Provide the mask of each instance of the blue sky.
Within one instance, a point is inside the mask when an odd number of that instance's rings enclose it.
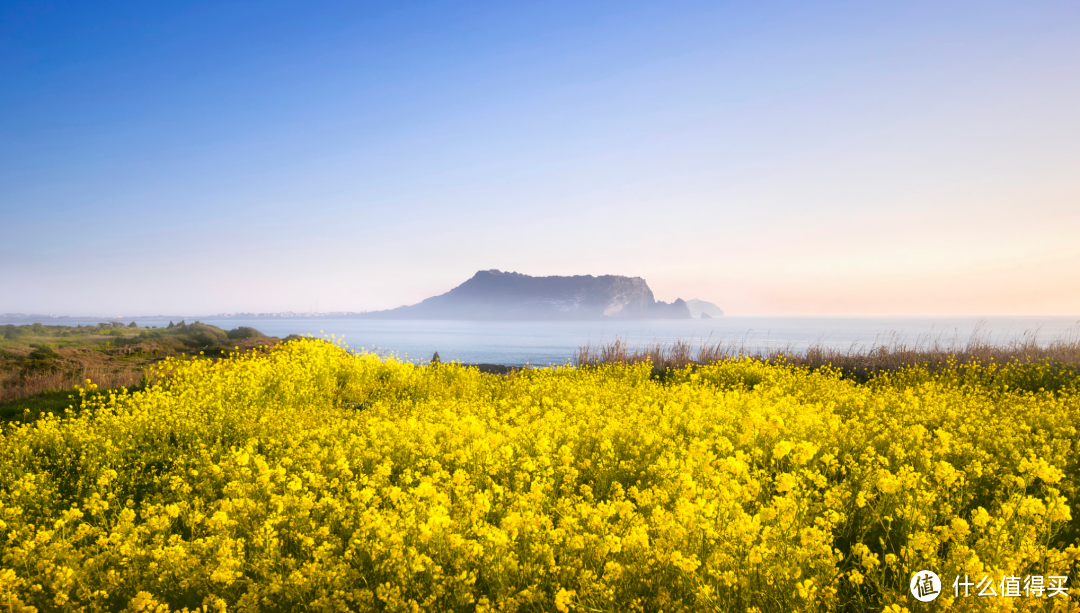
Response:
[[[393,307],[448,290],[481,269],[498,268],[532,274],[621,274],[645,277],[659,299],[702,297],[737,315],[1076,315],[1080,306],[1080,5],[1068,2],[897,3],[524,3],[8,3],[0,12],[0,311],[95,315],[300,310],[367,310]]]

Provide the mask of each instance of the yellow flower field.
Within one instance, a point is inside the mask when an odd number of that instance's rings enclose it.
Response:
[[[166,362],[156,385],[132,394],[86,392],[83,410],[6,428],[0,441],[0,611],[731,611],[1078,610],[1080,514],[1080,392],[1076,375],[1051,365],[957,367],[933,373],[915,367],[860,384],[831,373],[744,359],[653,377],[650,365],[524,370],[503,378],[456,365],[419,366],[369,354],[353,355],[330,342],[302,340],[216,362],[201,359]],[[1003,581],[1014,576],[1068,576],[1068,596],[954,596],[954,576]],[[908,588],[912,573],[926,568],[941,576],[942,595],[931,603],[916,602]]]

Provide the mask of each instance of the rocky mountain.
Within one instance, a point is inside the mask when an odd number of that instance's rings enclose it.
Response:
[[[589,275],[535,277],[514,272],[487,270],[477,272],[473,277],[446,293],[426,299],[418,304],[365,314],[364,318],[393,319],[517,320],[661,319],[684,319],[692,317],[685,301],[677,299],[671,304],[656,300],[643,278],[612,275],[595,276]]]
[[[697,318],[708,317],[706,318],[720,317],[724,315],[723,310],[715,304],[707,301],[696,299],[689,299],[686,303],[693,318]]]

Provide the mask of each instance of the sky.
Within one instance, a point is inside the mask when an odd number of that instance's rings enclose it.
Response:
[[[1074,2],[668,2],[633,2],[6,2],[0,5],[0,311],[92,316],[297,311],[358,311],[392,308],[447,291],[485,268],[535,275],[614,274],[644,277],[659,300],[698,298],[715,302],[731,316],[1079,315],[1080,303],[1080,4]]]

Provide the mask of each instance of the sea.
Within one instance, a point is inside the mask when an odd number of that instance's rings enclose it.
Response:
[[[480,364],[549,366],[571,364],[582,345],[595,347],[618,340],[634,348],[658,343],[669,344],[677,340],[690,342],[692,346],[720,343],[749,352],[782,350],[799,352],[815,345],[842,350],[865,350],[877,345],[903,344],[910,347],[963,346],[973,338],[998,344],[1033,335],[1039,343],[1080,338],[1080,317],[751,317],[727,316],[712,319],[611,321],[525,321],[371,320],[351,318],[198,318],[203,322],[228,330],[241,326],[252,327],[269,336],[307,335],[334,340],[354,351],[374,352],[416,362],[428,362],[437,351],[441,361]],[[71,325],[93,323],[100,320],[58,320],[45,318],[40,323]],[[158,319],[133,319],[140,326],[164,326],[169,322]]]

